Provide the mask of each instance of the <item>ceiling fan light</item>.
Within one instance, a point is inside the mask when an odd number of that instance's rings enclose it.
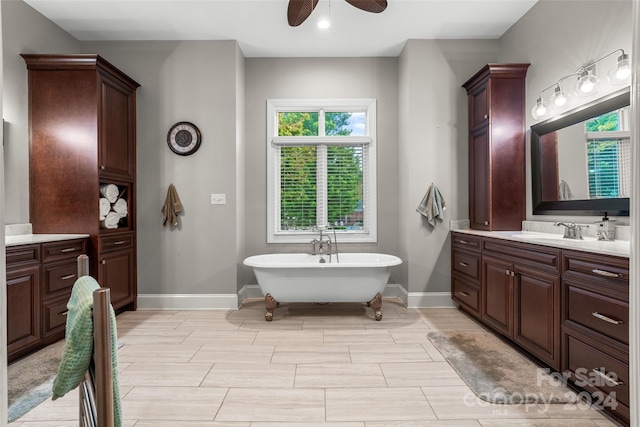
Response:
[[[538,98],[534,106],[531,111],[532,117],[537,120],[545,118],[549,116],[551,112],[551,108],[542,98]]]
[[[318,20],[317,24],[318,28],[325,30],[330,28],[331,27],[331,23],[329,19],[325,18],[322,18]]]
[[[631,65],[630,60],[627,54],[623,53],[623,54],[619,56],[616,65],[609,71],[608,75],[608,79],[611,84],[623,84],[628,82],[631,75]]]

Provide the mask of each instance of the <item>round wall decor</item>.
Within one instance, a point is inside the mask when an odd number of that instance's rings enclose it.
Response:
[[[199,148],[201,144],[201,133],[197,126],[189,122],[178,122],[171,127],[167,135],[167,143],[170,149],[176,154],[185,156],[195,153]]]

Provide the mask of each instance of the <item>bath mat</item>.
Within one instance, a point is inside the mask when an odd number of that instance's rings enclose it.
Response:
[[[577,394],[567,387],[559,373],[551,375],[549,369],[539,367],[517,351],[492,334],[482,331],[444,331],[428,333],[428,338],[440,352],[445,359],[479,398],[492,403],[507,404],[542,403],[553,404],[574,402],[578,400]]]
[[[37,406],[52,396],[52,387],[64,351],[65,341],[61,340],[15,362],[8,366],[8,422],[10,423],[18,419]],[[122,347],[123,343],[118,343],[118,348]]]
[[[8,422],[13,422],[50,397],[52,393],[52,386],[64,349],[65,341],[61,340],[8,366]]]

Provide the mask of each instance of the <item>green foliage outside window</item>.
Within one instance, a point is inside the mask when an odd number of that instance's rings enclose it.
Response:
[[[618,141],[609,139],[593,139],[588,141],[587,146],[587,155],[589,183],[589,194],[590,198],[601,198],[618,197],[619,193],[618,164]],[[619,113],[615,111],[594,118],[586,122],[586,132],[598,132],[619,131]]]
[[[280,150],[280,166],[281,187],[280,204],[281,226],[282,230],[303,230],[310,229],[316,225],[317,189],[317,161],[318,151],[315,146],[282,146]],[[327,219],[333,225],[339,225],[346,228],[362,222],[362,212],[357,209],[363,203],[363,181],[362,146],[345,146],[328,146],[326,151],[327,159]],[[318,136],[318,112],[279,112],[278,117],[278,136]],[[341,112],[327,112],[325,116],[325,136],[351,136],[350,120],[351,113]]]

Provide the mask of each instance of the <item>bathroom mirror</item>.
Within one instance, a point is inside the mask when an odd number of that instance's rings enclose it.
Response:
[[[532,206],[534,215],[578,215],[601,216],[605,211],[611,216],[629,216],[630,166],[630,151],[629,112],[630,96],[629,87],[619,91],[546,120],[531,127],[531,154]]]

